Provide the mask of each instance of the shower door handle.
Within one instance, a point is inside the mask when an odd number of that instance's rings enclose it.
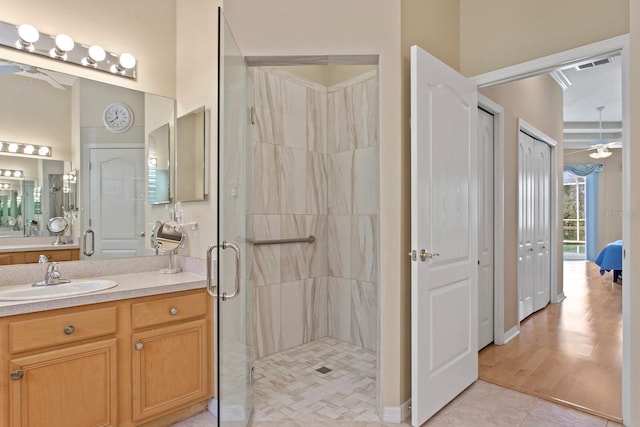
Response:
[[[240,248],[234,243],[223,241],[222,245],[212,244],[207,248],[207,291],[212,297],[216,298],[221,297],[223,301],[234,298],[236,296],[240,293]],[[211,266],[212,262],[212,251],[220,247],[224,250],[228,248],[233,249],[235,257],[235,285],[234,292],[230,294],[224,292],[220,295],[218,292],[220,287],[218,284],[218,290],[214,293],[212,282],[212,270]]]
[[[83,237],[83,251],[84,255],[88,256],[92,256],[94,254],[95,246],[95,234],[93,230],[89,228],[84,232]],[[91,251],[87,253],[87,235],[91,233]]]

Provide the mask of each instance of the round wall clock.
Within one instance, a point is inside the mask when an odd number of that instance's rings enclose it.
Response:
[[[115,133],[121,133],[127,131],[133,124],[134,120],[134,116],[133,112],[129,106],[123,103],[114,103],[108,106],[107,106],[104,112],[103,119],[105,125],[107,129]]]

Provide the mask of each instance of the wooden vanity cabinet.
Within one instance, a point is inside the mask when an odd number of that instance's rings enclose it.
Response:
[[[28,264],[29,263],[38,263],[40,255],[45,255],[50,262],[68,261],[79,260],[80,256],[80,248],[71,248],[69,249],[43,250],[39,251],[24,251],[6,252],[0,253],[0,265]]]
[[[10,355],[8,366],[10,427],[22,427],[49,426],[53,427],[118,426],[116,370],[117,366],[116,325],[116,306],[65,313],[45,318],[30,318],[18,317],[8,322],[8,348]]]
[[[0,319],[0,427],[58,427],[167,425],[202,409],[212,394],[211,303],[204,290],[187,291],[6,317]]]
[[[210,369],[211,361],[208,337],[211,335],[206,316],[210,302],[204,293],[178,297],[164,298],[148,302],[143,302],[132,305],[132,321],[134,332],[132,336],[133,420],[138,422],[206,398],[211,395]]]

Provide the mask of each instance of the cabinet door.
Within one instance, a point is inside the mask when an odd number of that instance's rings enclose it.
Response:
[[[133,354],[132,360],[133,384],[133,417],[136,421],[176,409],[205,399],[211,395],[208,365],[212,362],[208,358],[207,322],[203,319],[137,333],[132,336]]]
[[[80,345],[10,360],[10,373],[12,380],[9,389],[11,427],[17,427],[78,427],[117,426],[116,339],[110,339],[88,344]]]

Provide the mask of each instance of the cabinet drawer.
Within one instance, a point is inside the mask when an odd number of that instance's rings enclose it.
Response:
[[[89,310],[37,319],[18,321],[9,324],[9,353],[14,353],[57,345],[71,343],[91,338],[112,335],[116,333],[116,306],[102,309]]]
[[[207,300],[205,293],[199,293],[190,295],[169,297],[157,300],[147,302],[132,304],[132,318],[133,328],[136,329],[190,319],[205,316]]]

